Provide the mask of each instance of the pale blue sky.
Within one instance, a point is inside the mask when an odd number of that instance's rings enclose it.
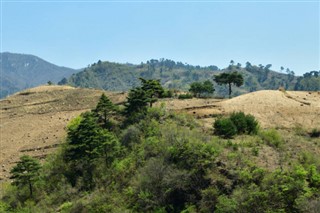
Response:
[[[281,66],[288,67],[300,75],[308,71],[320,69],[319,30],[319,15],[320,5],[319,1],[205,1],[198,2],[178,1],[119,1],[26,1],[2,0],[1,14],[2,20],[1,38],[2,42],[1,52],[6,52],[33,54],[57,65],[75,68],[81,68],[99,60],[108,61],[138,63],[151,59],[167,58],[195,65],[216,65],[222,68],[228,66],[231,59],[244,65],[246,61],[256,64],[273,64],[272,69],[279,70]]]

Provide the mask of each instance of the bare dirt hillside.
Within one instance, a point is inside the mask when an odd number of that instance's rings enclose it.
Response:
[[[17,161],[21,155],[26,154],[42,158],[55,149],[64,139],[66,135],[65,127],[70,120],[81,113],[95,107],[99,98],[103,92],[115,103],[119,104],[125,102],[126,94],[122,93],[114,93],[91,89],[83,89],[64,86],[42,86],[20,92],[5,99],[0,100],[0,135],[1,139],[0,146],[0,180],[8,178],[10,169]],[[169,99],[161,100],[158,104],[164,102],[168,110],[181,111],[189,113],[203,121],[204,125],[207,129],[211,129],[213,121],[217,116],[230,113],[234,111],[242,111],[255,115],[263,128],[274,127],[287,128],[291,128],[299,125],[304,128],[320,128],[320,92],[292,92],[270,91],[259,91],[234,98],[229,100],[215,99],[191,99],[187,100]]]
[[[0,179],[6,179],[11,168],[21,155],[25,154],[35,156],[42,158],[44,157],[62,142],[66,134],[65,128],[67,123],[74,117],[85,111],[95,107],[99,98],[104,91],[89,89],[82,89],[64,86],[41,86],[23,91],[0,101],[0,166]],[[125,94],[105,92],[114,103],[122,103],[125,99]]]
[[[189,107],[188,111],[196,115],[203,120],[206,126],[212,126],[212,123],[215,117],[220,114],[228,114],[237,111],[242,111],[254,115],[259,120],[260,124],[263,128],[277,127],[278,128],[291,128],[299,126],[307,129],[320,128],[320,92],[307,92],[289,91],[285,92],[272,90],[265,90],[247,94],[230,99],[217,102],[210,100],[202,100],[203,105],[197,103],[193,104],[189,101],[188,105],[195,105],[195,107]]]

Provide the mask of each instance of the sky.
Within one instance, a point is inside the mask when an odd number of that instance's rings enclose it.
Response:
[[[54,64],[78,69],[85,67],[99,60],[124,63],[128,62],[136,64],[152,59],[166,58],[194,65],[206,66],[215,65],[221,68],[227,67],[231,59],[244,65],[248,61],[252,64],[272,64],[272,70],[279,71],[281,66],[291,69],[298,75],[314,70],[320,70],[320,1],[273,1],[269,0],[261,1],[165,1],[75,1],[71,0],[65,1],[36,0],[30,1],[1,0],[1,52],[23,53],[35,55]]]

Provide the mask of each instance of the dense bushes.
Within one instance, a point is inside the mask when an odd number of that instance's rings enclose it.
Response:
[[[214,125],[215,134],[219,135],[225,138],[232,138],[234,135],[239,134],[256,134],[258,131],[259,126],[257,121],[254,116],[250,115],[246,115],[242,112],[234,112],[227,118],[220,118],[215,121],[213,127]]]
[[[215,134],[219,135],[225,138],[231,138],[235,135],[237,134],[237,128],[230,118],[219,118],[221,119],[217,119],[214,123]]]

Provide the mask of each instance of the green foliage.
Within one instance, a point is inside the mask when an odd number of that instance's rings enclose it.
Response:
[[[219,118],[214,122],[214,126],[213,124],[215,134],[216,134],[225,138],[231,138],[237,134],[237,128],[233,122],[232,122],[230,118]]]
[[[261,131],[259,134],[263,141],[265,141],[268,145],[278,149],[282,148],[284,142],[280,134],[274,129],[268,129],[270,130]]]
[[[7,203],[0,200],[0,212],[9,212],[9,205]]]
[[[113,63],[109,62],[94,63],[89,67],[78,73],[72,76],[68,79],[68,83],[73,86],[95,88],[99,88],[107,90],[120,91],[127,91],[134,87],[138,87],[140,83],[138,79],[141,77],[147,79],[160,79],[162,85],[167,88],[172,89],[177,89],[185,91],[189,90],[189,85],[196,81],[202,82],[211,78],[219,69],[215,66],[203,67],[186,64],[166,59],[157,60],[153,59],[146,63],[142,63],[138,65]],[[244,68],[233,66],[231,70],[235,70],[243,74],[244,84],[241,88],[233,88],[234,92],[233,94],[240,94],[265,89],[277,89],[281,86],[283,86],[287,89],[293,89],[296,83],[297,77],[291,76],[289,80],[287,75],[256,66],[250,64]],[[214,92],[220,96],[228,95],[228,88],[219,85],[214,88],[217,90]],[[226,68],[219,71],[221,72],[230,72],[230,69]]]
[[[311,71],[304,74],[303,77],[299,77],[297,80],[297,82],[294,88],[295,90],[310,91],[319,91],[320,89],[320,70],[319,72],[315,71]]]
[[[259,129],[258,123],[254,116],[250,115],[246,115],[242,112],[234,112],[227,118],[220,118],[215,121],[213,126],[214,128],[215,134],[219,135],[225,138],[232,138],[234,135],[239,134],[256,134],[258,131],[258,127]]]
[[[222,195],[218,197],[218,199],[216,207],[216,212],[227,213],[232,213],[237,212],[237,205],[236,201],[230,198],[229,199],[226,195]]]
[[[141,82],[141,89],[145,91],[146,92],[147,100],[148,104],[149,102],[150,107],[152,107],[152,104],[157,101],[157,99],[163,95],[164,91],[164,90],[160,83],[160,80],[156,80],[150,79],[152,80],[148,80],[141,78],[139,78]]]
[[[92,188],[94,187],[92,179],[93,177],[93,171],[95,167],[95,163],[98,158],[103,158],[106,165],[110,165],[113,161],[115,157],[119,154],[120,149],[120,145],[118,141],[112,133],[105,129],[102,129],[98,124],[96,118],[93,113],[87,112],[82,115],[82,119],[77,127],[72,126],[72,129],[68,129],[67,144],[65,151],[64,156],[65,161],[72,167],[75,169],[69,174],[69,179],[74,186],[78,178],[82,176],[87,183],[88,188]]]
[[[193,82],[190,86],[189,92],[193,93],[194,97],[199,97],[203,95],[208,95],[213,93],[214,91],[213,83],[211,81],[207,80],[203,82]]]
[[[218,75],[214,76],[214,81],[218,84],[220,85],[224,84],[228,84],[229,86],[229,99],[231,96],[232,90],[231,85],[233,84],[237,86],[238,87],[242,86],[244,81],[243,77],[240,73],[236,72],[231,72],[233,73],[222,73]]]
[[[10,172],[11,173],[11,177],[14,181],[13,180],[13,184],[19,187],[29,187],[30,197],[33,198],[34,184],[38,179],[39,177],[39,173],[41,166],[37,159],[34,158],[26,155],[23,155],[20,159],[16,166],[14,166]]]
[[[292,136],[300,139],[305,136],[288,135],[282,138],[276,130],[261,131],[257,136],[247,135],[225,140],[210,134],[189,114],[168,112],[164,106],[149,108],[147,103],[143,112],[130,114],[124,119],[119,115],[115,116],[119,125],[119,129],[107,129],[100,123],[96,113],[88,112],[73,119],[67,126],[68,132],[66,142],[55,155],[49,156],[39,172],[38,178],[35,182],[36,195],[31,201],[28,194],[28,188],[12,185],[4,192],[0,202],[0,211],[14,212],[204,212],[316,212],[319,200],[320,178],[319,162],[316,153],[298,152],[295,158],[287,148],[292,144],[282,142]],[[257,122],[253,116],[238,112],[233,114],[228,118],[218,118],[216,131],[222,130],[222,137],[238,134],[254,134],[257,130]],[[290,156],[290,164],[281,166],[281,170],[272,169],[275,165],[264,162],[266,157],[274,157],[267,152],[270,151],[263,142],[277,149],[270,150],[280,156]],[[127,125],[125,119],[133,119],[134,123]],[[318,140],[307,137],[307,142]],[[305,145],[315,146],[317,144],[311,143]]]
[[[258,127],[258,122],[255,118],[254,116],[247,114],[249,115],[246,115],[242,112],[233,112],[230,116],[230,120],[233,122],[237,129],[237,133],[240,134],[257,134],[259,126]]]
[[[230,115],[230,119],[236,127],[237,128],[237,132],[238,134],[242,134],[246,133],[247,129],[246,115],[242,112],[234,112]]]
[[[171,89],[164,89],[164,91],[159,98],[172,98],[174,95],[174,91]]]
[[[58,85],[67,85],[68,83],[68,79],[64,77],[61,81],[58,82]]]
[[[117,110],[116,107],[105,94],[102,94],[96,107],[93,111],[98,117],[99,119],[103,121],[105,127],[107,127],[111,125],[109,121],[110,120],[110,116]]]
[[[320,137],[320,130],[319,130],[315,128],[313,129],[312,130],[310,134],[310,137],[315,137],[313,138]]]
[[[147,109],[148,104],[152,108],[152,104],[158,100],[158,98],[162,96],[164,92],[164,90],[161,85],[159,80],[146,80],[142,78],[140,78],[140,79],[142,86],[134,89],[131,89],[128,95],[127,99],[127,103],[125,104],[126,108],[126,115],[132,116],[133,114],[140,113],[144,113]]]
[[[135,144],[139,143],[141,141],[142,133],[139,128],[134,125],[130,125],[124,130],[122,134],[121,141],[122,145],[127,146],[125,147],[130,147],[134,145]]]
[[[189,93],[185,93],[187,94],[180,94],[178,97],[178,99],[192,99],[193,97],[193,95]]]
[[[126,109],[125,110],[126,114],[131,116],[135,113],[143,112],[146,110],[148,103],[148,99],[146,91],[141,88],[134,88],[136,89],[131,89],[129,93],[127,98],[127,102],[125,105]]]

